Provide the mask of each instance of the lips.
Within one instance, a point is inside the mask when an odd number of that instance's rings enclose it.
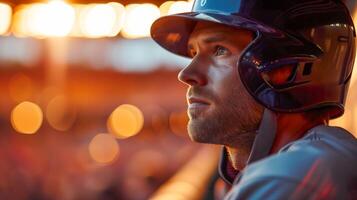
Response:
[[[208,106],[211,104],[206,100],[201,98],[193,97],[189,97],[188,100],[188,109],[191,111],[195,110],[196,111],[208,108]]]
[[[208,101],[201,98],[194,97],[190,97],[188,98],[188,102],[189,106],[191,104],[200,104],[209,105],[210,103]]]

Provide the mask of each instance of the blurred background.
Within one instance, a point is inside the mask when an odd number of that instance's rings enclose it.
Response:
[[[177,72],[188,64],[189,60],[170,54],[156,45],[149,37],[150,26],[154,20],[163,15],[190,11],[193,1],[135,0],[124,0],[117,2],[83,0],[69,1],[56,0],[48,1],[14,0],[0,2],[0,184],[0,199],[69,199],[121,199],[128,200],[157,199],[210,199],[212,189],[207,187],[208,183],[214,179],[219,150],[212,146],[195,144],[188,139],[186,128],[187,118],[186,113],[185,86],[177,81]],[[330,123],[357,133],[357,105],[353,103],[357,98],[357,76],[353,76],[345,116]],[[354,12],[355,2],[348,1],[349,8]],[[218,182],[217,187],[224,187]]]

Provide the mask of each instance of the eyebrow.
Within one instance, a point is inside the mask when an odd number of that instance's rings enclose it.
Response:
[[[209,43],[213,43],[222,41],[226,39],[226,38],[223,34],[219,34],[219,35],[210,36],[204,39],[203,38],[203,42],[208,44]]]
[[[212,36],[208,36],[208,37],[203,39],[203,43],[209,44],[212,43],[223,41],[226,39],[225,35],[221,34],[219,34]],[[189,49],[193,48],[193,44],[192,46],[189,42],[188,46],[188,50]]]

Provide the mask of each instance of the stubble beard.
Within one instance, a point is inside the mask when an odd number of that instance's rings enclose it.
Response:
[[[188,131],[191,139],[196,142],[202,143],[219,144],[232,147],[244,145],[249,141],[254,140],[255,135],[260,123],[260,121],[263,111],[251,97],[246,94],[243,94],[235,87],[231,93],[231,97],[225,101],[215,99],[214,103],[208,110],[203,113],[190,113],[189,116]]]

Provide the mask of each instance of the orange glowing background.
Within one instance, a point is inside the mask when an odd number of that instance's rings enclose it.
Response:
[[[177,74],[190,60],[175,56],[162,49],[149,38],[150,27],[154,20],[165,15],[190,11],[193,1],[154,1],[148,2],[131,0],[115,2],[75,2],[59,0],[36,2],[22,1],[0,3],[0,144],[2,148],[0,152],[0,191],[0,199],[123,199],[128,200],[157,199],[200,199],[207,192],[205,187],[211,179],[215,172],[219,150],[213,147],[204,147],[189,140],[186,128],[187,121],[185,96],[186,88],[177,81]],[[346,128],[357,136],[357,104],[357,70],[354,70],[344,116],[330,123]]]

